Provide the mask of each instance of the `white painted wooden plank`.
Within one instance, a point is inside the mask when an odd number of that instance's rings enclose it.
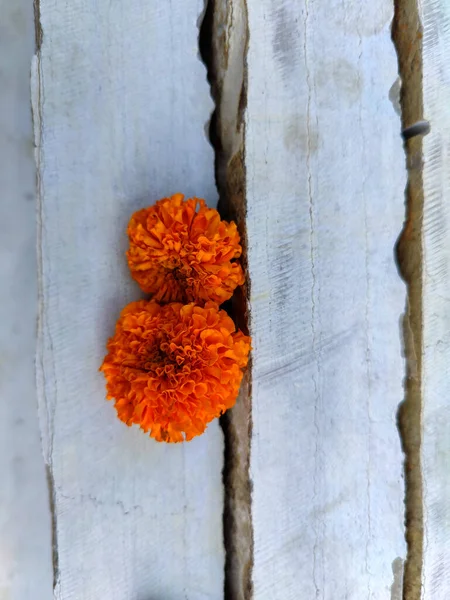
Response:
[[[43,42],[37,67],[35,109],[39,142],[41,287],[39,343],[40,404],[46,459],[53,473],[57,536],[56,599],[134,600],[194,598],[199,600],[220,598],[223,592],[222,491],[221,477],[223,442],[218,422],[211,424],[206,434],[188,444],[160,445],[135,428],[129,429],[117,420],[112,403],[106,403],[103,376],[97,372],[122,305],[141,296],[132,282],[124,259],[127,221],[133,211],[177,190],[216,201],[212,150],[204,132],[212,108],[205,68],[198,56],[198,20],[204,8],[202,0],[133,0],[129,2],[40,0]]]
[[[423,141],[424,166],[423,171],[424,199],[423,230],[423,334],[422,425],[423,429],[422,450],[424,509],[424,550],[422,599],[427,600],[440,600],[450,597],[450,560],[449,556],[450,532],[450,66],[450,3],[445,0],[424,0],[421,4],[421,18],[423,26],[423,92],[424,116],[431,122],[431,132]]]
[[[34,362],[37,301],[35,199],[35,175],[29,80],[30,66],[34,48],[33,6],[31,0],[0,0],[0,245],[0,474],[0,598],[7,600],[50,600],[52,578],[50,540],[50,519],[47,488],[38,425]]]
[[[403,222],[405,174],[399,118],[387,96],[397,76],[397,61],[389,30],[394,8],[390,0],[363,3],[346,0],[337,2],[248,0],[249,31],[248,70],[248,98],[245,141],[248,213],[249,265],[251,285],[251,329],[254,339],[253,368],[253,432],[251,462],[253,489],[254,565],[253,572],[254,597],[260,600],[321,599],[378,600],[401,599],[401,565],[405,556],[402,457],[395,412],[403,397],[404,362],[401,355],[400,318],[405,306],[405,290],[395,268],[393,249]]]

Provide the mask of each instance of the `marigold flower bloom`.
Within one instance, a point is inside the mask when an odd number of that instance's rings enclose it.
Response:
[[[175,301],[204,303],[211,300],[220,304],[231,297],[235,288],[244,283],[243,271],[239,263],[235,261],[242,253],[239,234],[235,223],[222,221],[217,210],[207,207],[204,200],[196,198],[185,199],[181,193],[168,198],[163,198],[150,207],[138,211],[132,215],[127,231],[130,242],[127,257],[132,276],[138,283],[143,291],[153,295],[154,300],[165,303]]]
[[[241,369],[247,365],[251,339],[237,330],[231,318],[214,303],[209,302],[203,307],[191,304],[172,303],[161,306],[153,301],[140,301],[129,304],[124,308],[116,325],[115,335],[107,343],[108,353],[101,367],[107,381],[107,399],[114,399],[118,417],[128,425],[137,424],[158,441],[175,442],[189,440],[203,432],[210,421],[234,405],[243,374]]]

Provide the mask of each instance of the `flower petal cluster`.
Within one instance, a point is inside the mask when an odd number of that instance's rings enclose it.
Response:
[[[241,265],[236,261],[241,255],[240,237],[235,222],[229,223],[221,220],[218,211],[208,207],[203,199],[191,198],[184,200],[183,194],[177,194],[169,198],[163,198],[150,207],[140,210],[133,214],[128,225],[129,249],[127,253],[128,264],[132,275],[143,291],[151,295],[154,300],[165,303],[174,301],[204,303],[211,300],[220,304],[231,297],[236,287],[244,283],[244,275]]]
[[[250,346],[250,338],[237,331],[231,318],[213,302],[207,302],[204,307],[189,304],[173,303],[162,306],[153,301],[132,302],[124,308],[116,326],[115,334],[109,341],[107,347],[108,351],[101,368],[107,380],[108,399],[114,399],[118,417],[128,425],[137,424],[158,441],[173,442],[187,441],[204,432],[208,423],[235,404],[243,374],[241,369],[247,365]]]
[[[115,333],[107,342],[107,353],[100,368],[106,378],[107,398],[114,401],[118,417],[129,426],[136,424],[157,441],[172,442],[188,441],[204,432],[208,424],[235,404],[250,351],[251,338],[236,330],[233,320],[218,305],[231,297],[236,287],[244,283],[244,273],[238,260],[242,252],[236,224],[222,221],[217,211],[206,206],[204,200],[196,198],[184,199],[183,194],[177,194],[134,213],[128,225],[129,247],[127,258],[131,273],[144,292],[151,294],[152,299],[129,303],[122,311],[116,325]]]

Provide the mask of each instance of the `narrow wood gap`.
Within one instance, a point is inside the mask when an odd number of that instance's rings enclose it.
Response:
[[[399,270],[407,285],[407,304],[403,320],[404,348],[406,359],[405,397],[398,410],[398,425],[405,457],[404,469],[405,475],[405,517],[407,556],[404,569],[403,600],[420,600],[423,556],[423,496],[421,466],[421,419],[422,401],[421,397],[423,309],[422,302],[422,225],[424,200],[422,174],[422,134],[427,132],[422,128],[415,136],[405,136],[405,149],[408,180],[405,193],[406,215],[403,229],[398,240],[396,251]],[[418,9],[417,0],[394,0],[395,10],[392,31],[392,38],[397,51],[401,86],[400,100],[403,131],[410,131],[415,124],[424,121],[422,87],[422,31]]]
[[[43,37],[43,31],[40,19],[40,0],[34,0],[33,3],[34,16],[35,30],[35,49],[36,53],[39,53],[41,48]]]
[[[244,155],[244,131],[245,125],[243,115],[246,103],[246,61],[248,34],[247,21],[247,9],[245,0],[208,0],[200,29],[199,44],[201,57],[206,66],[215,108],[210,120],[208,135],[215,152],[215,174],[219,197],[218,209],[222,217],[237,222],[243,247],[242,264],[247,273],[246,197],[245,192],[246,177]],[[225,600],[250,600],[253,595],[251,574],[253,563],[253,533],[251,515],[250,444],[252,424],[251,409],[251,363],[244,378],[236,405],[220,419],[225,441],[223,480],[225,492],[223,523],[226,558],[224,596]],[[241,330],[249,332],[249,313],[248,302],[250,291],[248,276],[246,282],[225,307]]]

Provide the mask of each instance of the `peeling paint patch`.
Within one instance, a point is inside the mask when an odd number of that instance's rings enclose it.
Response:
[[[403,596],[403,579],[404,561],[401,557],[397,557],[392,563],[393,581],[391,588],[391,593],[390,600],[402,600]]]

